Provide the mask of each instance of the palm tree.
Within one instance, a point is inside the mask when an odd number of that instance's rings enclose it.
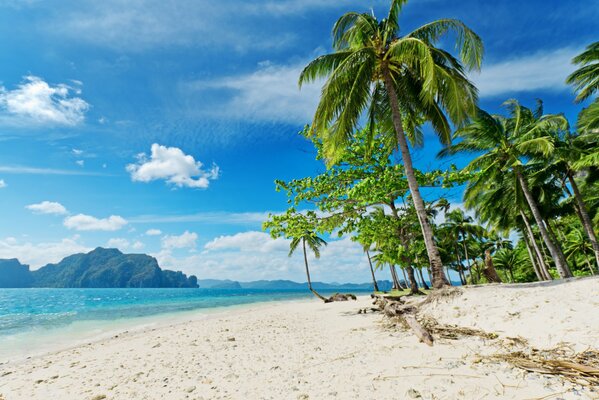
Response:
[[[508,281],[513,283],[515,280],[514,276],[513,271],[521,265],[524,261],[521,257],[519,253],[510,248],[503,248],[495,252],[493,256],[493,263],[496,268],[504,270],[506,275]]]
[[[482,237],[484,233],[484,228],[474,223],[474,219],[470,216],[466,216],[462,209],[458,208],[446,214],[446,222],[441,225],[455,236],[456,245],[461,243],[464,251],[464,255],[469,271],[471,266],[467,243],[469,237]],[[458,251],[455,252],[458,257],[458,271],[463,284],[466,284],[465,276]]]
[[[583,232],[579,229],[574,228],[571,232],[569,232],[566,238],[565,248],[565,252],[569,259],[573,260],[579,255],[584,255],[584,260],[587,267],[592,275],[596,274],[591,266],[590,259],[588,253],[592,252],[593,250],[592,246],[585,240]]]
[[[423,121],[430,121],[443,143],[449,143],[451,136],[450,120],[461,125],[476,109],[477,91],[464,75],[464,68],[458,59],[434,45],[449,31],[455,32],[456,44],[462,63],[469,68],[480,68],[483,50],[481,39],[461,21],[450,19],[438,20],[425,25],[404,36],[399,36],[399,15],[406,0],[392,0],[387,18],[379,21],[372,14],[349,12],[339,18],[333,29],[333,45],[335,52],[318,57],[305,67],[299,78],[299,85],[321,78],[326,79],[312,125],[312,131],[322,138],[328,151],[328,163],[333,165],[347,147],[362,117],[366,115],[373,136],[375,122],[382,122],[390,152],[399,147],[410,190],[418,216],[433,274],[433,287],[439,288],[449,284],[442,270],[441,258],[434,241],[432,228],[427,218],[424,204],[415,175],[407,139],[417,144],[422,141],[421,131],[417,127]]]
[[[567,77],[566,83],[574,85],[577,93],[576,102],[580,102],[588,98],[599,89],[599,41],[589,45],[584,52],[575,57],[572,61],[575,64],[580,65],[580,68]]]
[[[471,123],[455,132],[455,136],[461,138],[461,142],[453,145],[441,151],[441,156],[463,152],[484,153],[470,162],[466,169],[472,171],[478,171],[483,174],[477,179],[489,182],[501,179],[504,174],[513,173],[528,205],[543,239],[562,278],[567,278],[572,276],[562,251],[552,239],[542,215],[537,201],[533,195],[526,173],[525,157],[540,154],[547,156],[554,150],[554,143],[548,131],[559,129],[563,130],[567,129],[567,121],[562,115],[541,115],[539,108],[534,111],[522,106],[515,100],[509,100],[504,103],[510,114],[508,118],[498,115],[491,115],[481,110]]]
[[[325,302],[328,300],[313,289],[312,286],[309,269],[306,246],[307,245],[314,254],[317,259],[320,257],[320,248],[327,245],[326,241],[318,236],[312,231],[305,231],[300,235],[293,237],[290,246],[289,256],[290,258],[295,251],[301,242],[302,243],[308,287],[311,292],[317,297]]]

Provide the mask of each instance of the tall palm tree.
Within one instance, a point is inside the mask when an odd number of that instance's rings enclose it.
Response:
[[[482,237],[484,233],[484,228],[481,226],[474,223],[474,219],[466,214],[459,208],[446,213],[446,221],[441,225],[455,236],[456,245],[461,243],[467,265],[469,270],[471,269],[471,265],[467,242],[469,237]],[[465,275],[461,264],[461,260],[459,260],[458,271],[464,285],[466,282]]]
[[[306,230],[300,235],[293,237],[290,246],[289,257],[291,257],[298,247],[300,243],[302,244],[308,285],[309,289],[315,296],[327,303],[327,299],[314,290],[312,286],[307,256],[307,251],[306,247],[307,245],[314,254],[316,258],[320,258],[320,248],[327,245],[326,241],[318,236],[312,231],[308,231]]]
[[[443,143],[449,143],[451,136],[450,121],[461,125],[476,109],[477,91],[464,74],[464,65],[468,68],[479,68],[482,61],[483,46],[479,37],[462,22],[451,19],[438,20],[427,24],[403,36],[399,36],[399,15],[406,0],[392,0],[388,16],[380,21],[368,13],[348,12],[339,19],[332,30],[334,53],[318,57],[305,67],[299,78],[299,85],[322,78],[326,79],[312,125],[313,133],[321,137],[328,151],[328,163],[333,165],[347,147],[362,117],[366,116],[373,136],[375,122],[381,122],[391,152],[399,148],[410,190],[426,245],[428,258],[433,272],[433,287],[439,288],[449,284],[442,270],[441,257],[434,241],[433,233],[415,175],[407,139],[415,143],[423,142],[418,125],[429,120]],[[454,32],[461,61],[435,45],[448,31]]]
[[[566,238],[565,248],[565,252],[569,259],[574,259],[578,256],[583,255],[585,263],[591,274],[594,276],[595,272],[591,265],[590,259],[588,254],[592,252],[593,250],[592,246],[585,240],[583,232],[579,229],[574,228],[571,232],[569,232]]]

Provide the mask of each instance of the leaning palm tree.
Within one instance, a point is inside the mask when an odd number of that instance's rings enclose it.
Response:
[[[500,181],[504,175],[509,174],[514,176],[530,209],[542,237],[554,261],[559,274],[564,279],[572,276],[562,251],[557,243],[551,238],[537,200],[534,195],[527,176],[525,159],[533,155],[539,155],[548,156],[554,150],[554,144],[549,131],[567,129],[567,120],[561,115],[542,115],[539,108],[533,111],[520,105],[516,100],[508,100],[505,104],[509,112],[509,117],[497,115],[490,115],[481,110],[473,121],[454,134],[463,140],[439,152],[441,156],[466,152],[482,154],[475,158],[465,169],[479,172],[478,182],[483,185],[487,182]]]
[[[334,52],[318,57],[306,66],[299,77],[299,85],[322,78],[326,79],[311,127],[313,133],[321,138],[325,146],[329,165],[334,164],[344,152],[362,118],[368,121],[371,137],[376,133],[374,127],[377,121],[390,153],[399,147],[412,198],[416,209],[433,275],[433,287],[439,288],[449,284],[443,272],[441,259],[415,175],[407,139],[416,144],[422,143],[422,134],[418,126],[428,120],[443,143],[449,143],[451,136],[450,121],[461,125],[476,110],[477,90],[465,76],[464,67],[478,69],[482,61],[483,46],[479,37],[462,22],[451,19],[438,20],[427,24],[403,36],[399,36],[399,15],[406,0],[392,0],[387,18],[378,21],[372,14],[351,12],[344,15],[336,22],[332,32]],[[449,31],[454,32],[461,61],[435,44]]]
[[[327,245],[326,241],[318,236],[313,231],[305,231],[300,235],[293,237],[290,246],[289,257],[293,254],[301,242],[303,249],[303,253],[307,278],[307,281],[309,289],[315,296],[327,303],[327,299],[314,290],[312,286],[307,255],[306,245],[313,252],[316,258],[320,258],[320,248]]]

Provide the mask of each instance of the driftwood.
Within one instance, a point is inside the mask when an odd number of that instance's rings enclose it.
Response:
[[[352,294],[347,294],[335,293],[335,294],[326,299],[324,299],[324,302],[327,303],[338,301],[347,301],[351,299],[352,300],[357,300],[356,296]]]
[[[415,315],[417,311],[417,307],[410,305],[405,305],[402,300],[395,297],[391,298],[384,296],[376,295],[372,295],[374,302],[373,304],[378,306],[387,317],[394,318],[398,318],[406,323],[406,324],[414,333],[418,337],[420,341],[425,343],[431,347],[433,344],[433,338],[429,331],[427,330],[416,320]]]

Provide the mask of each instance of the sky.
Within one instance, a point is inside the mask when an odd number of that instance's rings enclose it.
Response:
[[[35,269],[77,252],[85,252],[99,246],[118,248],[122,251],[155,255],[161,266],[206,278],[246,280],[267,279],[305,280],[301,255],[287,256],[288,242],[283,239],[272,240],[260,227],[268,214],[286,210],[286,195],[274,191],[274,179],[288,180],[322,173],[326,167],[314,159],[314,148],[296,133],[311,120],[321,86],[316,84],[297,89],[298,72],[312,59],[331,50],[330,30],[336,19],[346,11],[371,12],[383,18],[390,3],[380,0],[270,0],[242,1],[80,0],[76,1],[0,0],[0,258],[17,258]],[[569,60],[596,39],[599,28],[599,0],[572,1],[517,0],[411,0],[404,8],[400,23],[404,33],[437,18],[460,18],[484,39],[485,57],[481,72],[469,74],[480,90],[481,108],[498,113],[504,100],[514,97],[530,107],[538,97],[544,100],[546,113],[564,112],[572,124],[583,105],[574,105],[572,91],[563,81],[574,68]],[[359,247],[348,239],[331,240],[320,260],[312,260],[313,281],[368,282],[368,264]],[[435,157],[441,146],[431,131],[427,130],[424,147],[413,151],[416,167],[427,171],[441,165]],[[454,204],[462,202],[459,188],[445,193]],[[458,158],[450,161],[463,166],[468,159]]]

